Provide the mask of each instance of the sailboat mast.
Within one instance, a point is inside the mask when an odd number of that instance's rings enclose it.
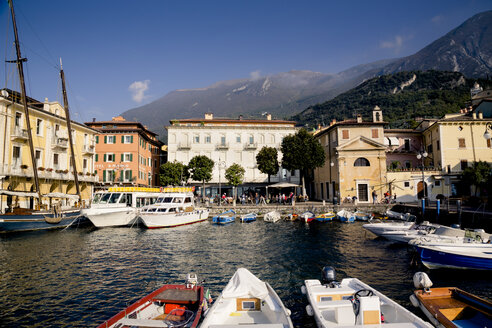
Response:
[[[12,0],[8,0],[11,11],[15,39],[15,43],[17,58],[16,62],[18,70],[21,87],[21,100],[23,105],[26,118],[27,129],[30,152],[32,163],[34,177],[36,190],[39,196],[38,203],[41,204],[41,193],[39,185],[39,181],[37,169],[37,165],[34,152],[34,148],[31,129],[30,121],[29,112],[27,101],[26,91],[23,68],[23,62],[28,60],[21,56],[17,29],[14,10]]]
[[[62,83],[62,89],[65,113],[69,140],[71,155],[70,159],[72,164],[74,178],[76,189],[77,194],[79,197],[79,203],[81,198],[77,173],[75,157],[73,145],[71,123],[69,112],[69,108],[67,94],[65,84],[65,77],[62,65],[61,58],[60,61],[60,75]]]

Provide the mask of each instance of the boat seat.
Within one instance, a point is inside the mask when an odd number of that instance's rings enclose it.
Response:
[[[169,326],[163,322],[159,320],[139,319],[125,318],[123,318],[118,321],[118,323],[121,323],[126,326],[143,327],[159,327],[164,328]]]
[[[359,313],[360,319],[362,324],[366,325],[375,324],[381,324],[380,303],[378,296],[368,296],[364,297],[360,297],[359,302],[360,302]]]
[[[321,309],[340,307],[348,307],[352,309],[352,302],[349,300],[339,300],[337,301],[326,301],[318,302],[317,301],[316,306]]]

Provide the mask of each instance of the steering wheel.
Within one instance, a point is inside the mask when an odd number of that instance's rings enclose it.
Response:
[[[358,291],[353,295],[353,297],[355,300],[359,300],[360,297],[364,297],[373,296],[374,294],[372,290],[366,289],[362,289]]]

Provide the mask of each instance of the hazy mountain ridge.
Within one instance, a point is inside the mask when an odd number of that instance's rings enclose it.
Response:
[[[126,111],[122,115],[129,120],[138,120],[160,135],[166,135],[165,127],[171,119],[201,117],[207,112],[213,112],[216,117],[236,117],[241,114],[245,117],[258,117],[263,112],[267,111],[273,114],[275,118],[287,118],[302,111],[302,123],[315,123],[306,119],[309,112],[338,95],[378,76],[407,71],[421,71],[434,70],[459,72],[471,78],[485,77],[492,74],[492,11],[488,11],[472,17],[459,26],[413,55],[402,58],[390,59],[355,66],[337,74],[329,74],[298,70],[256,78],[221,81],[204,88],[175,90],[149,104]],[[341,107],[340,114],[334,113],[334,117],[341,117],[348,114]]]

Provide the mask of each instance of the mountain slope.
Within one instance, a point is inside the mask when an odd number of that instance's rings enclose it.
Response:
[[[376,105],[382,108],[384,120],[391,123],[393,127],[411,127],[416,117],[438,117],[448,113],[458,112],[460,108],[464,108],[466,104],[470,99],[470,90],[477,79],[468,79],[458,72],[428,71],[424,72],[417,71],[413,72],[404,72],[376,77],[363,83],[357,87],[336,97],[330,101],[312,106],[290,118],[304,125],[311,126],[328,123],[332,119],[342,120],[353,117],[357,114],[361,114],[367,121],[372,118],[372,110]],[[484,80],[479,80],[480,84],[485,87],[492,82]]]

